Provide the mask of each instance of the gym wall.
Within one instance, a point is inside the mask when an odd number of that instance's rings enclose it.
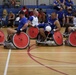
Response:
[[[48,5],[53,3],[54,0],[20,0],[21,1],[21,5],[37,5],[37,1],[38,1],[39,6],[40,4],[44,4]],[[74,1],[74,5],[76,5],[76,0],[72,0]],[[2,0],[0,0],[0,5],[2,5]]]

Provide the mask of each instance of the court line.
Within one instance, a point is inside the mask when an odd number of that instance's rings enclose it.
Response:
[[[59,73],[65,75],[69,75],[63,72],[58,70],[51,67],[47,66],[39,61],[32,57],[31,53],[30,53],[32,49],[30,49],[34,46],[32,44],[29,49],[28,47],[27,53],[32,60],[41,65],[49,69]]]
[[[41,65],[9,65],[9,67],[44,67]],[[76,65],[47,65],[45,66],[54,67],[75,67],[76,69]]]
[[[8,55],[5,67],[4,71],[4,75],[7,75],[8,66],[10,58],[11,52],[11,48],[8,53]]]
[[[51,54],[49,53],[53,54],[52,53],[54,54],[57,53],[55,54],[60,53],[64,53],[71,54],[69,53],[74,54],[76,54],[76,52],[31,52],[29,53],[33,53],[44,54]],[[27,55],[27,52],[11,52],[13,53],[17,53],[17,54],[21,53],[25,54],[26,53]],[[0,54],[3,53],[9,53],[7,52],[0,52]]]

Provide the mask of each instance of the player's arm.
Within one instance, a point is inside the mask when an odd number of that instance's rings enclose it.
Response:
[[[32,26],[32,23],[33,17],[30,17],[28,21],[28,25],[31,26]]]
[[[25,23],[23,27],[20,29],[22,30],[26,29],[28,27],[28,23]]]
[[[55,31],[59,31],[61,28],[61,26],[58,20],[57,21],[56,19],[55,24],[57,28],[56,27]]]
[[[20,31],[21,31],[27,28],[28,26],[28,21],[26,20],[24,20],[22,21],[23,25],[21,29],[20,27]]]
[[[14,20],[15,19],[15,15],[13,14],[12,13],[13,17],[10,19]]]
[[[30,20],[28,20],[28,25],[31,26],[32,26],[32,24]]]

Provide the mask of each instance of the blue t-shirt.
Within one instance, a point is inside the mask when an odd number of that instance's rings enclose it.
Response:
[[[68,7],[73,5],[73,1],[68,2],[68,1],[69,0],[65,1],[65,5],[68,6]]]
[[[63,11],[59,11],[57,12],[58,16],[58,19],[63,19],[64,12]]]
[[[26,17],[22,18],[19,22],[19,25],[17,29],[17,31],[21,29],[28,21]]]
[[[70,16],[72,16],[72,12],[70,13],[66,12],[65,15],[65,17]]]
[[[55,18],[56,19],[51,19],[49,16],[48,21],[49,25],[51,26],[52,30],[57,27],[56,26],[54,23],[57,19]]]
[[[40,24],[37,26],[40,28],[44,28],[45,30],[45,27],[49,25],[52,29],[52,30],[57,27],[56,26],[54,23],[57,19],[51,19],[49,16],[48,21],[48,23]]]
[[[32,15],[29,19],[31,22],[33,19]]]
[[[55,0],[53,4],[57,4],[55,5],[57,6],[61,5],[56,1]]]
[[[64,0],[60,0],[60,1],[62,4]]]

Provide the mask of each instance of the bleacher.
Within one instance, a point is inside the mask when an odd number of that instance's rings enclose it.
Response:
[[[53,5],[37,5],[39,6],[35,5],[27,5],[25,6],[29,9],[33,9],[36,8],[37,9],[41,8],[45,11],[43,12],[46,12],[46,15],[49,16],[49,14],[53,13],[51,12],[56,10],[53,9]],[[21,5],[20,7],[16,8],[9,8],[5,7],[5,8],[9,14],[10,10],[11,11],[16,15],[21,9],[23,6]],[[2,5],[0,5],[0,18],[2,18],[2,16],[3,10]],[[74,5],[73,10],[76,10],[76,5]],[[64,9],[64,14],[66,12]],[[7,23],[9,21],[6,21],[6,25]]]
[[[39,9],[40,8],[45,9],[45,12],[47,9],[47,13],[48,12],[53,10],[49,10],[53,8],[52,5],[42,5],[36,6],[38,5],[26,5],[27,8],[32,9],[30,8],[35,9],[33,8]],[[16,14],[20,11],[23,6],[22,5],[18,8],[9,8],[5,7],[5,8],[9,14],[10,10],[11,11],[15,14]],[[0,18],[2,15],[3,9],[1,4],[0,7],[1,8],[0,11]]]
[[[25,6],[29,9],[33,8],[32,9],[36,8],[37,9],[41,8],[46,11],[47,14],[50,14],[53,10],[54,12],[53,7],[53,5],[37,5],[39,6],[35,5],[27,5]],[[5,8],[9,14],[10,10],[11,11],[15,14],[16,14],[20,11],[23,6],[22,5],[18,8],[9,8],[5,7]],[[3,10],[2,5],[0,5],[0,18],[2,15]],[[76,5],[74,5],[74,10],[76,10]]]

